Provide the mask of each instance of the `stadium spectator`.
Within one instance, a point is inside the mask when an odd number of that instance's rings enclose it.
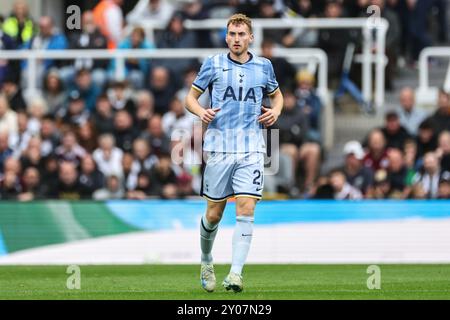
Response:
[[[180,130],[184,130],[184,132],[192,133],[194,121],[194,117],[190,113],[186,111],[182,101],[177,98],[173,98],[170,104],[170,111],[164,114],[162,118],[162,127],[164,132],[166,136],[170,137],[173,131]]]
[[[413,184],[413,179],[418,167],[417,164],[416,157],[417,159],[417,146],[416,141],[412,139],[405,141],[405,145],[403,150],[404,158],[404,162],[407,169],[407,173],[406,184],[410,186]]]
[[[430,118],[428,118],[421,123],[419,127],[418,134],[416,139],[417,149],[416,159],[420,162],[425,153],[434,151],[437,147],[437,136],[435,132],[434,124]]]
[[[19,177],[18,176],[15,172],[11,171],[5,171],[0,182],[0,199],[5,200],[16,200],[18,195],[22,190]]]
[[[140,90],[136,95],[136,109],[137,107],[136,116],[136,124],[140,131],[144,131],[146,129],[148,120],[153,116],[154,112],[154,106],[155,102],[152,93],[147,90]],[[185,100],[180,100],[183,101]]]
[[[300,108],[296,104],[296,100],[295,96],[292,92],[284,91],[284,109],[274,127],[279,128],[280,140],[280,149],[282,153],[288,155],[292,160],[294,171],[296,173],[298,169],[302,169],[304,177],[304,183],[300,184],[300,189],[307,192],[312,187],[320,166],[321,152],[320,147],[316,142],[308,140],[307,136],[308,128],[308,122],[306,116]]]
[[[330,80],[335,80],[340,77],[347,45],[350,41],[351,37],[349,31],[331,28],[329,29],[320,29],[318,39],[318,47],[327,52],[329,61],[334,61],[329,66],[328,72]],[[333,0],[335,1],[328,1],[324,13],[324,18],[339,18],[343,17],[343,10],[342,5],[339,1]]]
[[[70,88],[69,86],[69,91],[78,91],[84,101],[85,106],[88,112],[93,112],[95,108],[96,101],[101,92],[101,88],[96,85],[92,80],[91,72],[87,69],[80,69],[76,72],[75,81]]]
[[[82,159],[80,168],[79,181],[80,189],[82,198],[87,199],[92,199],[92,196],[95,191],[101,189],[104,185],[104,177],[103,173],[99,171],[94,160],[88,152]]]
[[[150,90],[154,96],[155,106],[155,113],[162,115],[168,111],[169,105],[172,98],[176,91],[176,87],[174,85],[172,80],[168,69],[163,67],[156,67],[151,70],[150,86]]]
[[[440,89],[438,97],[437,110],[430,118],[433,123],[433,126],[437,135],[441,132],[445,130],[450,130],[450,93],[446,92],[444,89]]]
[[[363,165],[363,161],[365,153],[361,144],[357,141],[350,141],[345,144],[343,151],[345,157],[345,161],[342,170],[344,172],[347,182],[355,188],[359,190],[363,195],[369,194],[373,185],[374,175],[372,169]]]
[[[157,38],[157,48],[176,48],[180,49],[185,48],[198,48],[198,40],[195,33],[193,31],[185,29],[184,24],[184,19],[182,15],[176,12],[172,17],[168,23],[167,27],[163,33]],[[178,59],[159,59],[155,64],[168,68],[177,84],[177,85],[182,82],[182,78],[179,76],[186,70],[196,61],[190,58],[180,58]]]
[[[141,134],[141,137],[146,140],[149,144],[153,153],[158,156],[161,154],[168,153],[170,152],[169,147],[170,149],[170,136],[166,135],[163,129],[162,121],[162,117],[157,114],[153,116],[148,120],[148,126],[146,131]]]
[[[27,148],[23,151],[20,157],[21,168],[24,170],[29,167],[35,167],[40,171],[44,170],[44,160],[40,151],[42,142],[40,136],[32,136],[28,142]]]
[[[105,36],[108,41],[107,45],[109,49],[115,49],[122,37],[122,31],[124,23],[123,15],[121,7],[123,0],[101,0],[93,10],[93,18],[95,23],[99,29],[101,33]]]
[[[436,151],[439,158],[442,171],[450,171],[450,132],[448,131],[444,131],[439,135],[438,140],[438,147]]]
[[[446,171],[442,172],[439,182],[438,193],[438,199],[450,199],[450,173],[449,171]]]
[[[160,197],[165,198],[174,198],[173,185],[176,189],[177,178],[173,169],[172,168],[172,164],[170,154],[162,154],[158,157],[158,161],[150,170],[150,179],[152,182],[153,186],[156,190],[160,190]],[[175,191],[175,196],[176,198],[177,189]]]
[[[62,144],[55,149],[55,155],[57,156],[58,160],[64,162],[69,163],[73,163],[75,167],[78,167],[80,163],[82,158],[85,156],[86,152],[78,143],[75,133],[69,130],[63,133]]]
[[[405,128],[401,126],[397,112],[392,111],[388,111],[385,116],[385,126],[381,129],[385,137],[386,141],[386,148],[394,148],[403,149],[406,140],[410,138],[410,136]]]
[[[142,200],[151,197],[155,197],[159,194],[159,190],[157,190],[154,188],[152,183],[148,172],[142,171],[137,174],[136,188],[129,188],[129,189],[126,196],[128,199],[133,199]]]
[[[114,128],[114,113],[110,102],[106,94],[101,94],[97,99],[96,106],[95,110],[90,119],[93,123],[99,135],[100,134],[109,133],[113,132]]]
[[[388,161],[386,147],[386,140],[383,133],[380,129],[374,129],[369,133],[368,140],[367,149],[368,149],[366,154],[363,160],[364,165],[370,168],[375,172],[380,169],[385,169],[388,165]]]
[[[125,193],[120,180],[120,177],[115,175],[111,175],[106,177],[106,184],[104,188],[97,190],[93,193],[93,199],[99,201],[109,200],[116,199],[123,199],[125,195]]]
[[[33,136],[28,129],[28,116],[25,112],[21,112],[17,114],[18,123],[17,121],[18,127],[18,131],[11,134],[9,140],[9,144],[14,151],[13,157],[19,158],[24,150],[28,147],[29,140]]]
[[[322,108],[322,103],[320,99],[316,93],[314,88],[314,84],[315,80],[313,75],[307,70],[303,70],[298,72],[296,76],[297,86],[295,93],[297,100],[297,106],[301,109],[303,113],[306,117],[308,121],[307,139],[315,142],[320,143],[321,139],[320,116]]]
[[[432,152],[429,152],[424,155],[423,165],[422,169],[418,172],[414,178],[414,184],[420,184],[427,196],[427,198],[436,198],[438,194],[439,180],[441,172],[438,158],[436,154]]]
[[[423,110],[416,106],[415,101],[415,95],[414,90],[410,87],[404,87],[400,92],[400,106],[397,110],[398,115],[401,126],[407,130],[410,135],[416,136],[418,132],[418,128],[420,124],[427,117],[427,113]]]
[[[195,20],[203,20],[209,18],[209,11],[202,0],[182,0],[180,4],[181,4],[181,13],[184,19]],[[209,48],[213,47],[211,38],[211,34],[209,30],[195,30],[196,37],[198,42],[197,44],[199,48]]]
[[[337,169],[330,172],[329,176],[330,184],[333,190],[334,194],[334,199],[339,200],[358,200],[362,199],[362,193],[357,189],[351,185],[346,181],[346,176],[342,170]]]
[[[192,86],[192,84],[197,76],[198,72],[197,71],[199,68],[195,65],[196,66],[193,65],[185,71],[184,76],[184,80],[183,87],[176,92],[176,97],[181,101],[185,101],[185,99],[188,93]],[[200,96],[198,102],[199,100],[200,105],[205,107],[210,106],[210,99],[209,94],[205,93]]]
[[[41,185],[45,192],[44,194],[47,198],[51,192],[57,188],[58,174],[58,158],[54,154],[50,154],[44,158],[44,169],[41,173]]]
[[[298,27],[292,29],[283,39],[283,44],[287,47],[316,47],[318,38],[318,30]],[[291,0],[287,2],[287,7],[285,12],[285,16],[295,18],[311,18],[315,17],[320,13],[314,10],[314,5],[318,1],[306,0]]]
[[[373,187],[369,193],[367,194],[367,198],[372,199],[388,199],[390,196],[390,192],[391,190],[388,175],[386,169],[380,169],[375,172],[374,177],[374,183]]]
[[[17,69],[16,65],[18,64],[11,61],[4,60],[0,61],[0,88],[1,88],[5,79],[12,73],[16,73],[15,66]],[[0,50],[12,50],[17,49],[17,46],[15,41],[9,36],[3,32],[0,28]],[[0,27],[1,27],[1,21],[0,23]]]
[[[112,107],[114,111],[123,110],[127,111],[134,119],[136,112],[136,107],[135,103],[132,98],[133,92],[129,85],[127,81],[113,81],[108,90],[107,91],[107,95]]]
[[[94,21],[94,15],[92,11],[86,11],[82,13],[81,28],[80,32],[71,33],[69,39],[69,48],[78,50],[89,49],[107,49],[107,39],[99,30]],[[104,59],[79,58],[74,60],[73,64],[64,68],[64,75],[62,76],[66,84],[70,83],[70,79],[74,76],[75,70],[85,69],[90,71],[92,75],[92,80],[95,85],[102,89],[105,84],[107,75],[106,70],[108,67],[108,60]]]
[[[142,89],[144,85],[145,81],[148,77],[150,66],[149,60],[144,58],[126,58],[125,61],[125,78],[131,85],[135,89]],[[132,31],[129,37],[125,38],[120,44],[119,42],[118,49],[145,49],[149,50],[154,48],[154,45],[146,40],[145,31],[142,27],[135,27]],[[110,78],[114,79],[117,67],[114,60],[112,60],[110,70]]]
[[[14,134],[18,132],[17,114],[15,111],[10,109],[9,103],[5,95],[1,94],[0,95],[0,132],[4,132],[5,131],[10,134]]]
[[[270,60],[272,64],[274,69],[275,75],[281,88],[289,88],[290,90],[294,90],[295,84],[296,71],[295,67],[284,58],[274,56],[274,52],[273,52],[275,45],[274,41],[270,39],[264,39],[261,45],[261,49],[262,51],[261,55],[266,58]]]
[[[390,198],[402,199],[406,199],[409,195],[410,191],[410,186],[407,185],[408,171],[406,166],[404,162],[403,153],[400,149],[394,148],[388,150],[388,157],[389,163],[387,169],[388,177],[390,188]]]
[[[75,129],[82,125],[89,120],[89,116],[90,116],[89,112],[86,108],[85,101],[82,97],[80,91],[74,90],[70,92],[68,99],[68,104],[66,108],[62,109],[57,115],[61,123]]]
[[[91,121],[86,121],[78,127],[76,132],[79,143],[88,153],[92,153],[97,147],[97,134],[96,130]]]
[[[412,40],[413,58],[416,62],[423,48],[427,47],[432,45],[432,40],[428,30],[429,22],[429,15],[434,6],[438,7],[439,17],[438,21],[440,28],[439,33],[441,40],[445,40],[448,24],[446,21],[446,8],[445,1],[437,0],[410,0],[406,2],[411,12],[411,18],[410,29]]]
[[[56,148],[60,142],[60,133],[56,126],[55,121],[53,116],[49,114],[43,117],[41,124],[40,132],[41,142],[41,154],[45,157],[53,153]]]
[[[386,35],[386,51],[385,53],[388,58],[388,62],[386,66],[385,81],[385,86],[387,90],[393,90],[393,79],[395,75],[396,68],[399,51],[400,47],[400,43],[401,29],[399,19],[395,12],[386,5],[386,0],[371,0],[370,5],[377,6],[380,10],[380,17],[386,19],[389,24],[389,28]]]
[[[19,86],[17,76],[10,73],[6,77],[3,82],[2,93],[7,97],[11,109],[17,112],[22,111],[27,111],[27,103],[26,103],[22,93],[21,87]]]
[[[57,70],[51,69],[46,75],[44,80],[42,92],[43,96],[46,101],[48,105],[49,111],[50,114],[55,115],[63,109],[67,100],[67,93]]]
[[[21,163],[17,158],[10,156],[4,160],[3,167],[3,171],[4,173],[10,171],[14,173],[15,175],[20,176],[22,173],[22,168]]]
[[[138,179],[139,173],[144,171],[148,173],[153,166],[158,162],[158,158],[154,155],[148,141],[142,138],[137,138],[133,143],[133,160],[130,172],[126,182],[127,189],[131,190],[135,189],[138,183]]]
[[[33,167],[29,167],[24,170],[22,186],[21,194],[20,192],[17,196],[18,201],[28,201],[45,199],[45,190],[41,184],[40,173],[37,168]]]
[[[162,25],[166,25],[169,21],[173,14],[175,9],[169,1],[165,0],[140,0],[136,5],[131,12],[129,12],[126,18],[127,22],[132,25],[136,25],[144,21],[153,21],[161,24]]]
[[[1,132],[0,130],[0,177],[2,173],[3,175],[4,169],[4,164],[5,160],[9,158],[13,154],[13,150],[9,147],[9,134],[6,132]]]
[[[37,32],[37,28],[32,18],[29,13],[29,8],[28,3],[24,0],[15,0],[14,3],[11,15],[5,19],[2,25],[3,31],[8,35],[14,39],[19,46],[29,41]]]
[[[40,96],[36,96],[31,98],[27,109],[29,117],[27,125],[27,130],[33,135],[38,135],[40,130],[42,121],[44,116],[48,113],[48,106],[45,100]]]
[[[56,30],[54,26],[53,19],[49,16],[42,16],[39,21],[39,33],[32,37],[28,42],[24,44],[24,49],[43,50],[58,50],[67,49],[68,45],[66,37],[61,33]],[[63,63],[55,61],[51,59],[46,59],[39,63],[38,64],[38,84],[42,84],[45,74],[53,67],[60,67]],[[23,66],[23,73],[26,68],[26,62]],[[27,77],[23,75],[22,79],[26,79]]]
[[[60,163],[58,171],[58,181],[54,189],[49,191],[49,197],[52,198],[64,200],[82,200],[82,189],[78,179],[78,174],[76,164],[71,162],[64,161]]]
[[[133,121],[131,116],[126,110],[120,110],[115,113],[114,120],[114,129],[113,134],[115,138],[117,146],[124,151],[128,152],[132,150],[133,141],[136,139],[139,134],[137,128],[133,125]]]
[[[105,176],[109,176],[114,175],[119,177],[123,176],[122,162],[123,156],[123,151],[115,146],[115,140],[113,134],[103,134],[98,138],[98,142],[99,146],[93,153],[93,157],[99,169],[103,174]]]
[[[274,0],[263,0],[258,2],[258,18],[267,19],[278,19],[284,16],[281,11],[278,11],[274,5]],[[265,28],[263,32],[263,39],[269,39],[273,41],[279,45],[285,46],[292,43],[285,43],[285,37],[290,33],[290,29],[275,29]]]

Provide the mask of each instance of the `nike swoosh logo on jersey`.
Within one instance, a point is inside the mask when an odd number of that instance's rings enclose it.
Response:
[[[223,67],[223,72],[225,72],[231,70],[231,68],[226,69],[224,68]]]

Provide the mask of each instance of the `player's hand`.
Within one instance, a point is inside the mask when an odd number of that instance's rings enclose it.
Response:
[[[262,110],[263,114],[257,118],[259,123],[263,123],[266,127],[269,127],[273,125],[277,120],[279,116],[279,113],[276,112],[272,109],[262,106]]]
[[[218,108],[209,108],[207,109],[203,109],[203,111],[200,117],[201,121],[207,124],[211,122],[215,117],[216,113],[222,109]]]

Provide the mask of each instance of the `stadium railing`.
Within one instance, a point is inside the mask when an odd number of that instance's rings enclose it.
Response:
[[[47,59],[62,60],[83,58],[98,59],[114,59],[116,67],[115,72],[116,79],[123,79],[125,74],[125,59],[129,58],[160,59],[181,59],[190,58],[203,59],[211,55],[221,52],[227,52],[227,49],[155,49],[151,50],[143,49],[123,49],[119,50],[6,50],[0,51],[0,59],[11,60],[27,60],[27,66],[26,72],[27,76],[27,83],[26,96],[31,97],[37,94],[37,66],[38,60]],[[325,106],[325,109],[322,121],[322,127],[323,143],[325,148],[331,148],[333,144],[333,109],[331,99],[328,90],[328,61],[326,53],[322,50],[317,48],[285,49],[277,48],[274,53],[278,56],[284,57],[294,64],[305,64],[313,72],[317,71],[318,75],[317,84],[317,91]],[[256,54],[260,54],[260,47],[253,50]]]
[[[386,37],[389,26],[387,19],[379,17],[370,17],[368,18],[292,18],[270,19],[252,19],[252,22],[255,39],[253,43],[253,48],[259,48],[263,39],[263,33],[265,29],[280,29],[293,28],[316,29],[360,29],[362,32],[362,53],[355,56],[355,61],[362,63],[362,90],[363,96],[366,101],[373,101],[375,106],[379,107],[383,106],[385,99],[385,69],[388,59],[385,54],[386,41]],[[227,22],[227,19],[206,19],[202,20],[185,20],[184,25],[187,29],[196,30],[202,29],[207,30],[223,29]],[[144,20],[138,24],[145,29],[150,40],[154,42],[155,34],[155,30],[163,30],[166,26],[158,22]],[[373,64],[375,64],[375,94],[373,94],[372,87],[372,82]],[[128,32],[136,25],[129,25],[127,28]],[[372,35],[375,29],[375,47]],[[375,52],[372,50],[376,48]]]
[[[437,100],[439,88],[434,86],[430,86],[429,75],[429,69],[428,63],[430,58],[450,58],[450,47],[427,47],[421,51],[419,58],[419,86],[416,92],[416,99],[419,105],[430,106],[435,106]],[[444,82],[443,87],[446,91],[450,92],[450,61],[448,67],[446,74]]]

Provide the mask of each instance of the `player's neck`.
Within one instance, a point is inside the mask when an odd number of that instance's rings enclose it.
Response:
[[[251,58],[251,54],[247,51],[244,52],[240,55],[236,55],[232,52],[230,50],[229,56],[231,59],[240,63],[243,64],[250,60]]]

